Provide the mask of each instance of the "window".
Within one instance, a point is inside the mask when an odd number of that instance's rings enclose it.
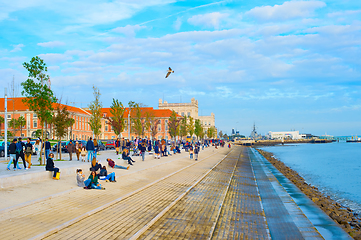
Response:
[[[107,133],[108,129],[108,126],[106,124],[105,126],[105,130]]]
[[[161,126],[162,125],[158,124],[158,132],[162,131],[161,130]]]
[[[182,111],[181,116],[184,116],[184,112],[183,113]]]
[[[11,119],[11,114],[8,114],[7,117],[9,119]]]
[[[37,118],[37,114],[35,113],[33,113],[33,118]]]
[[[187,113],[188,117],[190,117],[190,112]]]
[[[37,120],[33,120],[33,128],[37,128]]]

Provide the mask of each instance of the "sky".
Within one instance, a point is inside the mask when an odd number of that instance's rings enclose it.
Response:
[[[294,1],[262,0],[244,1],[149,0],[145,1],[135,0],[109,1],[95,0],[53,0],[0,0],[0,80],[1,86],[10,88],[13,77],[18,90],[17,96],[21,96],[20,83],[27,79],[28,74],[22,63],[30,61],[32,57],[38,56],[46,62],[51,80],[51,87],[57,97],[70,105],[86,108],[93,99],[93,85],[100,89],[103,107],[110,107],[113,98],[120,100],[125,106],[130,101],[140,102],[156,109],[160,98],[170,102],[190,102],[193,97],[199,101],[199,115],[215,114],[217,128],[230,135],[232,128],[247,136],[251,133],[254,122],[259,133],[266,134],[270,131],[286,131],[295,130],[316,135],[361,135],[361,2],[352,0]],[[164,78],[169,66],[175,71],[169,78]]]

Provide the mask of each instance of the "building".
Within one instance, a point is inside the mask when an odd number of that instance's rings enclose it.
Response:
[[[269,134],[269,138],[271,139],[280,140],[290,139],[291,140],[298,140],[302,138],[302,137],[299,133],[299,131],[295,131],[275,132],[271,132],[270,130]]]
[[[210,113],[212,114],[208,116],[199,116],[198,105],[198,101],[193,98],[192,98],[190,103],[169,103],[166,101],[161,100],[163,99],[159,99],[159,103],[158,108],[161,109],[167,109],[174,110],[178,115],[183,116],[192,117],[195,121],[195,119],[199,119],[200,120],[205,132],[209,129],[207,128],[214,127],[216,130],[215,123],[215,117],[214,113]]]
[[[26,123],[23,127],[22,130],[16,129],[15,136],[30,137],[35,137],[37,132],[41,127],[40,122],[36,115],[33,111],[29,111],[28,106],[22,102],[22,98],[9,98],[7,108],[8,109],[7,118],[8,122],[13,118],[17,119],[21,116],[25,117]],[[85,140],[94,135],[88,123],[91,116],[90,110],[71,106],[67,106],[67,108],[75,122],[68,130],[67,135],[64,139]],[[168,109],[154,109],[151,107],[146,108],[141,108],[142,116],[143,119],[148,112],[148,115],[160,120],[157,133],[155,137],[158,139],[170,139],[170,136],[168,132],[168,120],[172,113],[172,111]],[[113,139],[117,138],[111,126],[105,117],[111,117],[110,108],[102,108],[103,117],[101,123],[101,133],[99,137],[101,139]],[[137,135],[133,132],[131,132],[129,137],[127,130],[129,109],[127,108],[124,114],[125,123],[126,127],[121,134],[122,137],[134,139]],[[51,124],[44,124],[44,130],[47,137],[51,139],[55,137]],[[0,98],[0,115],[4,116],[4,98]],[[3,135],[5,126],[1,123],[1,132]],[[150,133],[146,130],[145,137],[149,137]],[[14,131],[10,126],[7,131]],[[54,108],[58,105],[54,102],[53,106]]]

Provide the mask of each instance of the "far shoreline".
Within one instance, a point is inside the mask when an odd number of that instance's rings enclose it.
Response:
[[[255,149],[263,156],[275,167],[286,177],[292,182],[311,200],[322,210],[345,230],[349,235],[355,239],[361,239],[361,216],[348,207],[340,204],[335,200],[321,192],[317,187],[313,186],[305,181],[298,173],[286,165],[281,161],[275,158],[273,153],[262,150],[254,146]]]

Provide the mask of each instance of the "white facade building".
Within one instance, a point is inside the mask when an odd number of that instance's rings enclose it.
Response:
[[[287,139],[298,140],[302,138],[302,137],[299,133],[299,131],[294,131],[276,132],[271,132],[270,130],[269,135],[269,136],[271,139],[280,140]]]

